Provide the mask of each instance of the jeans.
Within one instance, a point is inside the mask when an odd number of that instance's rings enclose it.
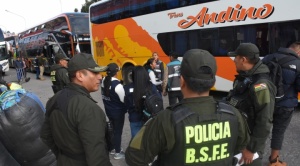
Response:
[[[17,76],[18,81],[19,81],[23,78],[21,77],[25,77],[22,75],[24,74],[23,69],[24,68],[16,68]]]
[[[271,144],[271,148],[277,150],[281,150],[282,145],[284,137],[284,134],[287,128],[290,123],[292,117],[293,111],[294,113],[295,108],[276,107],[273,114],[273,124],[272,135]]]
[[[113,141],[114,145],[113,145],[116,152],[116,153],[120,153],[121,149],[121,143],[123,128],[124,124],[125,114],[120,114],[120,116],[116,117],[108,116],[109,120],[112,122],[113,126],[114,136]]]
[[[141,121],[139,122],[130,122],[131,135],[131,139],[135,138],[134,137],[139,131],[142,127],[143,126],[143,122]]]
[[[170,91],[168,92],[169,104],[170,106],[176,103],[177,103],[177,98],[179,103],[183,98],[182,92],[180,91]]]
[[[40,71],[39,67],[35,67],[36,73],[36,79],[39,79]]]

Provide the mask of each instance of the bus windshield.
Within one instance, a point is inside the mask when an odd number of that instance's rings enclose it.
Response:
[[[80,34],[89,33],[89,26],[86,26],[89,24],[88,15],[82,16],[78,16],[74,15],[76,16],[69,16],[70,23],[72,28],[72,32],[76,34]]]

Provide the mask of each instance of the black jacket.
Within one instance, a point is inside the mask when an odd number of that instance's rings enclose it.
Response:
[[[46,110],[45,121],[41,130],[41,138],[51,149],[57,155],[57,165],[70,166],[111,166],[109,159],[108,152],[106,148],[105,134],[106,118],[103,111],[92,98],[87,90],[83,87],[73,83],[70,83],[66,88],[60,91],[50,98],[46,105]],[[65,100],[61,100],[61,98],[65,98]]]
[[[295,57],[295,60],[290,61],[284,64],[283,65],[282,73],[283,77],[284,91],[284,95],[283,99],[276,103],[276,106],[286,107],[289,108],[293,107],[297,107],[298,103],[298,93],[300,90],[300,60],[298,56],[293,50],[286,48],[279,48],[278,52],[266,56],[263,60],[265,62],[272,60],[274,56],[275,57],[279,59],[283,58],[287,56],[291,56]]]

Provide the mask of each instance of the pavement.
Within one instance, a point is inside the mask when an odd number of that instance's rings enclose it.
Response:
[[[285,136],[283,147],[280,158],[286,162],[287,162],[289,166],[300,166],[300,149],[299,151],[300,145],[300,112],[298,107],[294,114],[291,123],[286,131]],[[21,84],[25,90],[35,93],[40,98],[41,102],[45,105],[47,101],[53,94],[51,86],[52,84],[49,76],[45,76],[46,80],[42,81],[35,79],[35,73],[26,73],[32,79],[28,82],[21,82]],[[122,146],[125,151],[128,145],[131,138],[130,132],[129,121],[126,115],[125,121],[122,138]],[[10,82],[14,81],[15,83],[17,79],[15,70],[12,67],[9,72],[7,72],[4,78],[6,81]],[[104,110],[100,91],[91,93],[93,98],[97,101],[99,106]],[[111,162],[114,166],[127,166],[125,159],[115,160],[110,154]],[[264,166],[267,166],[267,157],[270,153],[270,136],[266,143],[264,162]],[[213,96],[217,98],[221,98],[225,93],[212,93]],[[168,98],[164,96],[164,106],[166,107],[168,104]]]

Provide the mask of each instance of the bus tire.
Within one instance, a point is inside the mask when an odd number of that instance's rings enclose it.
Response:
[[[134,66],[126,66],[126,67],[122,69],[122,73],[123,83],[124,85],[129,84],[132,82],[132,72],[134,68]]]

